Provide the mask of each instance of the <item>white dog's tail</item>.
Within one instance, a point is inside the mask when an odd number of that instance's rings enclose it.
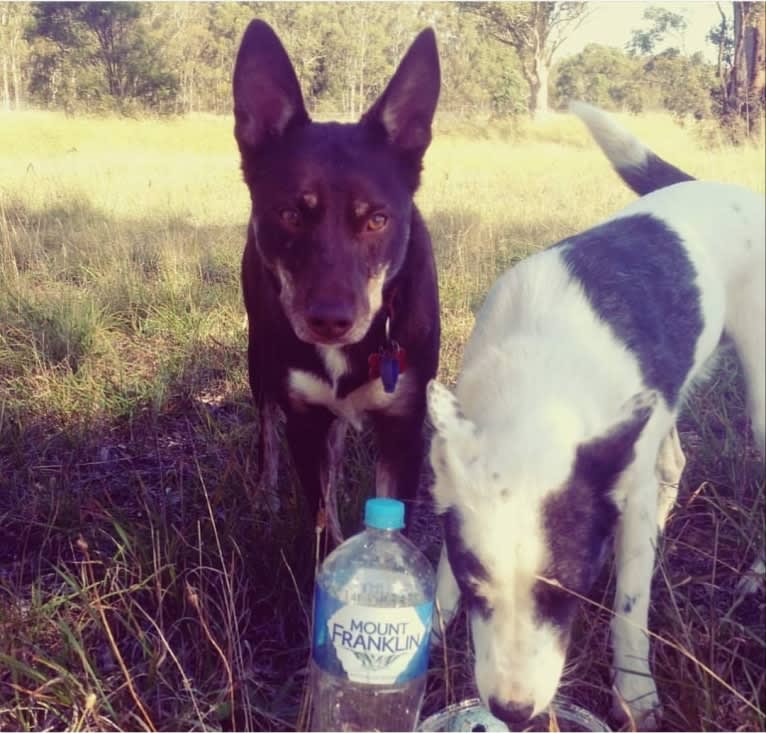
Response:
[[[569,109],[585,123],[594,139],[602,149],[617,172],[630,188],[640,195],[644,195],[658,189],[685,181],[695,180],[693,177],[660,158],[606,113],[599,109],[583,102],[571,102]]]

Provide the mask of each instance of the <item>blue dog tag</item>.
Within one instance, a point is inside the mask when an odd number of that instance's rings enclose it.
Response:
[[[380,376],[386,393],[394,393],[400,371],[400,363],[395,354],[387,351],[381,355],[379,367],[380,371]]]

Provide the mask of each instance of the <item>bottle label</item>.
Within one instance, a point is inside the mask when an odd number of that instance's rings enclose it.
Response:
[[[354,682],[383,685],[404,683],[426,673],[428,664],[428,654],[433,602],[407,607],[375,607],[343,603],[328,593],[317,584],[315,592],[315,615],[313,649],[314,662],[323,670],[333,675],[345,677]]]

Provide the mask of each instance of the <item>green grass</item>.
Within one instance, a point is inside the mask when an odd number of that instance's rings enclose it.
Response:
[[[249,202],[239,174],[231,120],[205,117],[164,121],[75,118],[40,112],[0,115],[0,505],[0,730],[293,729],[305,685],[314,539],[284,454],[278,497],[264,495],[256,479],[257,430],[245,375],[246,326],[239,288],[239,266]],[[655,670],[665,708],[664,728],[673,730],[764,729],[764,595],[741,596],[736,583],[763,547],[764,469],[749,439],[737,362],[728,356],[682,417],[681,430],[689,461],[679,500],[661,544],[650,626],[664,641],[654,643]],[[428,154],[419,202],[434,238],[440,276],[443,328],[441,378],[453,383],[476,308],[499,271],[556,240],[595,223],[632,198],[576,120],[560,116],[539,125],[444,121]],[[711,130],[681,129],[662,116],[625,119],[660,154],[699,177],[739,182],[764,192],[763,148],[722,148]],[[596,608],[579,616],[566,692],[599,715],[609,709],[608,610]],[[424,713],[472,694],[470,641],[462,617],[451,634],[448,649],[433,658]],[[371,491],[371,450],[365,434],[349,442],[343,512],[349,527],[356,527],[361,495]],[[419,543],[433,560],[438,556],[439,529],[431,514],[425,479],[417,519]],[[606,573],[592,597],[608,609],[612,580]]]

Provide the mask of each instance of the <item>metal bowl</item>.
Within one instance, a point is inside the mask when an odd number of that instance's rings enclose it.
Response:
[[[420,722],[417,731],[430,732],[457,731],[461,732],[474,731],[504,732],[510,730],[505,724],[491,714],[478,698],[473,698],[452,705]],[[589,731],[609,733],[610,729],[605,723],[587,711],[565,700],[557,698],[552,705],[559,731]],[[531,721],[523,730],[551,731],[548,713],[544,713]]]

